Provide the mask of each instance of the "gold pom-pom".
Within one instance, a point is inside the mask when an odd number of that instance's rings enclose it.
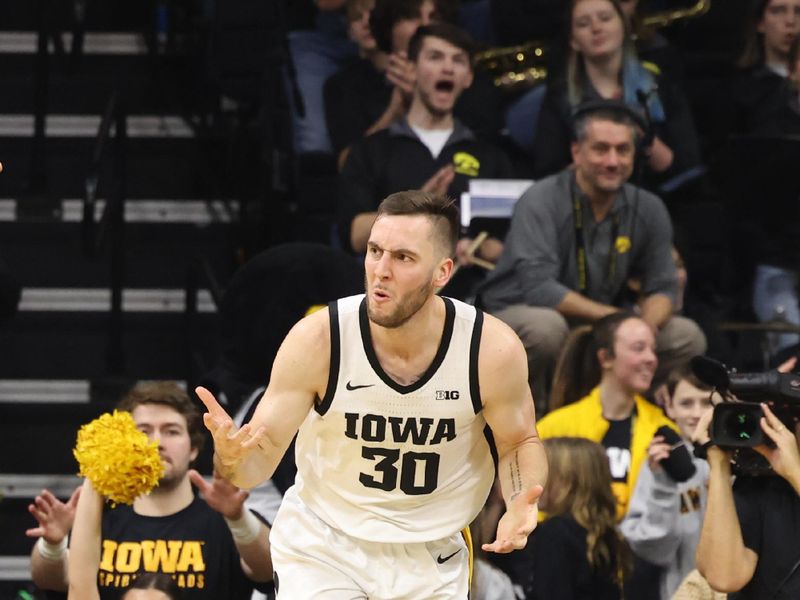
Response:
[[[132,504],[135,498],[152,490],[163,475],[164,469],[159,455],[157,442],[151,442],[146,434],[138,430],[132,416],[129,412],[115,410],[112,414],[106,413],[80,428],[73,453],[79,465],[79,475],[89,479],[97,491],[114,504]]]

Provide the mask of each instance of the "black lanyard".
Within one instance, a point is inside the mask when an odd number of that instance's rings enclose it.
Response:
[[[583,295],[587,295],[588,285],[589,280],[588,275],[583,221],[582,206],[579,194],[577,193],[574,178],[571,182],[572,194],[572,203],[575,229],[576,253],[578,276],[578,291]],[[609,254],[608,269],[606,280],[606,285],[610,285],[613,281],[616,273],[617,261],[617,253],[616,243],[619,231],[620,220],[618,210],[613,216]]]

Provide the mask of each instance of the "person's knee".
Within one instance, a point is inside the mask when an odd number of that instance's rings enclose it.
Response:
[[[687,359],[705,353],[707,346],[706,338],[702,330],[693,320],[677,316],[670,319],[657,338],[657,350],[678,357]]]
[[[563,317],[555,311],[539,311],[526,322],[525,335],[523,340],[528,358],[531,375],[538,374],[540,378],[544,376],[549,377],[550,372],[554,367],[562,348],[569,333],[569,328]]]
[[[546,313],[542,313],[539,317],[540,322],[536,326],[536,346],[543,352],[555,357],[560,351],[569,333],[569,327],[566,321],[562,315],[555,311],[550,311]]]
[[[557,311],[543,308],[522,306],[515,306],[499,312],[495,315],[505,322],[517,333],[529,355],[536,354],[557,354],[568,333],[568,327],[566,321]]]

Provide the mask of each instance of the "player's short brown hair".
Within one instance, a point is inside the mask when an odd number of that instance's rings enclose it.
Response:
[[[446,250],[447,256],[454,256],[459,233],[458,209],[455,201],[447,196],[435,194],[419,190],[410,190],[394,193],[386,197],[378,207],[376,219],[382,216],[423,215],[428,217]]]

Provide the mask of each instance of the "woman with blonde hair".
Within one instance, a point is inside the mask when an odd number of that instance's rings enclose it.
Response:
[[[631,566],[631,552],[616,526],[616,501],[611,490],[611,477],[605,452],[601,445],[583,438],[567,437],[556,437],[544,441],[550,467],[550,479],[540,502],[541,507],[550,517],[538,526],[530,540],[532,563],[530,579],[526,586],[526,597],[535,600],[617,600],[623,597],[623,584]]]

